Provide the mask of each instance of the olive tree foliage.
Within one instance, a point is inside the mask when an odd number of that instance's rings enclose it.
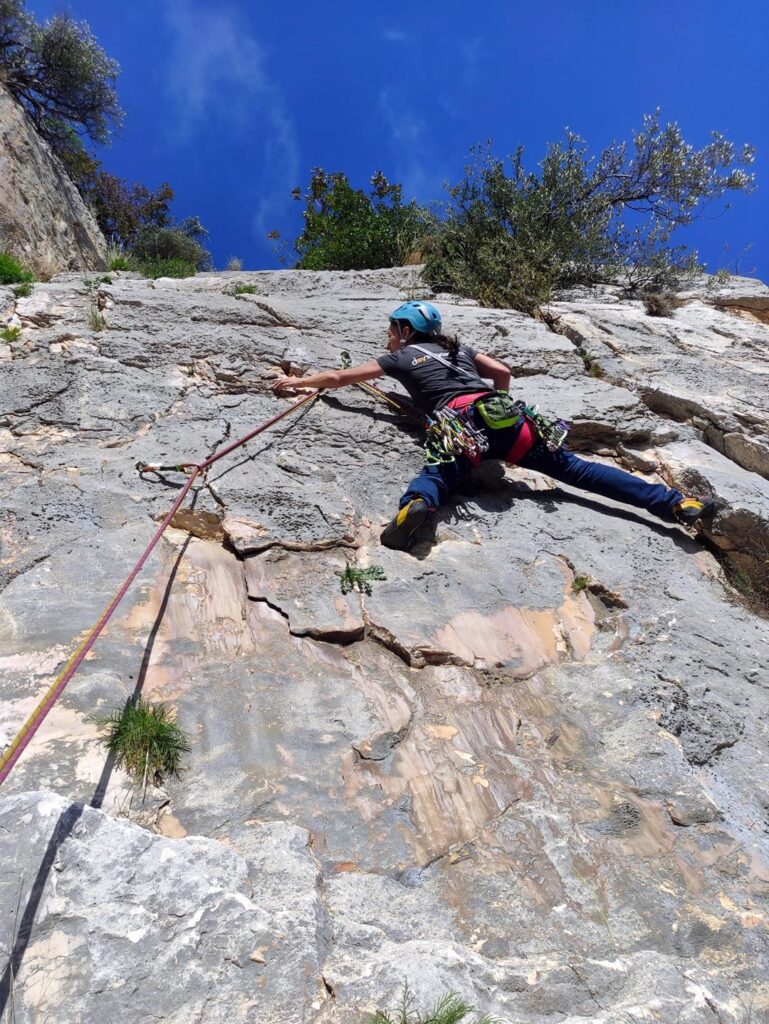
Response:
[[[730,192],[745,192],[753,189],[753,175],[747,171],[753,160],[753,148],[746,145],[738,152],[722,134],[714,132],[709,143],[699,150],[686,143],[677,124],[662,125],[658,111],[645,117],[641,129],[633,133],[631,142],[613,143],[593,159],[584,140],[568,130],[563,141],[549,145],[537,172],[525,169],[522,147],[506,160],[491,155],[490,144],[473,150],[474,160],[459,183],[448,187],[449,199],[428,245],[424,275],[435,290],[449,290],[470,296],[487,305],[506,306],[530,312],[549,299],[555,288],[619,280],[631,291],[674,290],[688,274],[699,268],[696,254],[672,243],[673,231],[692,222],[708,204]]]
[[[293,244],[297,259],[295,266],[300,269],[329,270],[369,269],[395,266],[418,261],[423,240],[432,223],[431,216],[414,202],[404,204],[401,185],[390,183],[380,170],[370,178],[370,192],[353,188],[346,174],[339,172],[328,173],[321,168],[314,168],[307,191],[297,188],[292,193],[297,201],[305,201],[303,230]],[[279,240],[279,234],[273,231],[268,237]]]
[[[99,46],[88,25],[74,20],[66,14],[58,14],[41,26],[24,8],[24,0],[0,0],[0,80],[23,106],[39,132],[59,155],[73,146],[73,136],[85,135],[96,143],[108,143],[113,129],[121,127],[123,116],[114,86],[120,66]]]

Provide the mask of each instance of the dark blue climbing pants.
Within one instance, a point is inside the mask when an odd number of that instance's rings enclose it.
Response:
[[[518,464],[525,468],[539,472],[580,489],[648,511],[664,520],[673,521],[672,508],[684,497],[681,493],[662,484],[651,484],[631,474],[613,467],[581,459],[565,447],[554,453],[538,440]],[[401,499],[399,508],[415,497],[423,497],[432,508],[438,508],[471,473],[473,465],[469,459],[461,456],[451,463],[425,466],[411,482]]]

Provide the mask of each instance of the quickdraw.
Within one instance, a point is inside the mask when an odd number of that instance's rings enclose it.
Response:
[[[561,419],[553,421],[539,413],[538,406],[529,406],[519,400],[515,404],[520,410],[522,415],[526,417],[533,426],[538,436],[550,452],[558,451],[563,445],[570,429],[570,423]]]
[[[445,407],[426,420],[426,436],[424,450],[426,464],[452,463],[459,454],[475,459],[483,455],[489,448],[489,442],[484,432],[474,427],[462,413]]]

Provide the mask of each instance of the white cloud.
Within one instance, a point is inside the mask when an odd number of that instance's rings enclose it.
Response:
[[[381,35],[386,41],[396,43],[403,43],[407,41],[408,37],[406,33],[402,30],[394,28],[386,28],[382,30]]]
[[[267,74],[264,50],[243,25],[243,15],[232,8],[212,6],[192,0],[168,0],[163,8],[165,20],[173,39],[168,67],[167,86],[176,109],[175,137],[179,143],[189,143],[201,132],[208,130],[213,117],[229,122],[235,132],[258,132],[263,142],[264,166],[259,184],[260,198],[255,216],[255,226],[263,235],[270,217],[275,218],[277,207],[287,205],[298,174],[298,147],[295,125],[280,91]]]
[[[428,120],[415,111],[407,94],[402,90],[386,88],[380,92],[378,103],[379,112],[384,122],[396,152],[395,164],[398,182],[403,185],[403,194],[406,201],[415,198],[422,203],[438,198],[446,171],[433,157],[436,147],[431,145]]]

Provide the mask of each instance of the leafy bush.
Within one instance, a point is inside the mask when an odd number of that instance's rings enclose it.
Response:
[[[30,282],[34,280],[33,274],[27,270],[7,253],[0,252],[0,285]]]
[[[25,109],[38,131],[58,153],[72,148],[72,129],[85,134],[94,142],[104,144],[109,141],[112,129],[120,126],[123,116],[114,86],[119,70],[118,63],[109,58],[99,46],[86,23],[74,21],[68,14],[57,14],[41,26],[25,9],[24,0],[0,0],[0,65],[4,84]]]
[[[29,297],[32,292],[32,284],[29,282],[24,282],[16,285],[12,288],[13,293],[16,298],[22,298]]]
[[[138,263],[136,268],[145,278],[156,279],[163,277],[176,278],[180,279],[194,276],[197,272],[195,265],[181,259],[159,259],[155,260],[143,260]]]
[[[21,334],[21,328],[17,326],[5,326],[0,332],[0,339],[8,343],[18,340]]]
[[[103,741],[113,754],[117,766],[125,768],[135,782],[145,784],[149,778],[159,785],[166,775],[180,776],[181,768],[181,756],[190,749],[183,731],[173,722],[170,709],[164,704],[153,704],[140,697],[136,702],[129,702],[123,709],[114,711],[106,716],[93,716],[92,720],[99,726],[109,730]]]
[[[463,1002],[456,993],[448,993],[440,998],[430,1010],[423,1012],[416,1007],[414,998],[406,984],[404,984],[399,1005],[392,1011],[379,1010],[367,1018],[367,1024],[458,1024],[473,1011],[473,1007]],[[494,1018],[485,1015],[477,1020],[476,1024],[499,1024]]]
[[[538,173],[525,170],[522,147],[506,162],[492,155],[489,146],[474,149],[474,160],[459,183],[449,187],[449,201],[427,247],[424,276],[433,289],[460,292],[488,305],[506,306],[530,312],[549,299],[555,288],[621,279],[630,292],[672,290],[697,267],[696,255],[669,244],[674,230],[691,222],[708,202],[730,191],[750,191],[754,177],[745,170],[753,161],[753,149],[746,145],[737,156],[731,143],[718,133],[699,151],[686,144],[676,124],[661,125],[658,112],[644,118],[642,130],[633,133],[631,143],[613,143],[593,160],[584,141],[569,131],[563,142],[549,144]]]
[[[144,227],[138,233],[131,253],[132,261],[144,276],[154,278],[165,276],[181,278],[194,275],[198,271],[211,268],[211,257],[199,240],[208,234],[197,218],[189,218],[177,227]]]
[[[414,202],[403,205],[401,185],[389,183],[381,170],[372,176],[370,194],[352,187],[347,176],[341,172],[327,173],[321,168],[314,168],[308,190],[303,194],[299,187],[292,193],[297,202],[305,198],[304,229],[293,244],[298,259],[295,265],[298,269],[330,270],[371,269],[396,266],[417,261],[426,236],[432,228],[433,219],[429,213]],[[268,237],[279,240],[279,234],[273,231]]]

